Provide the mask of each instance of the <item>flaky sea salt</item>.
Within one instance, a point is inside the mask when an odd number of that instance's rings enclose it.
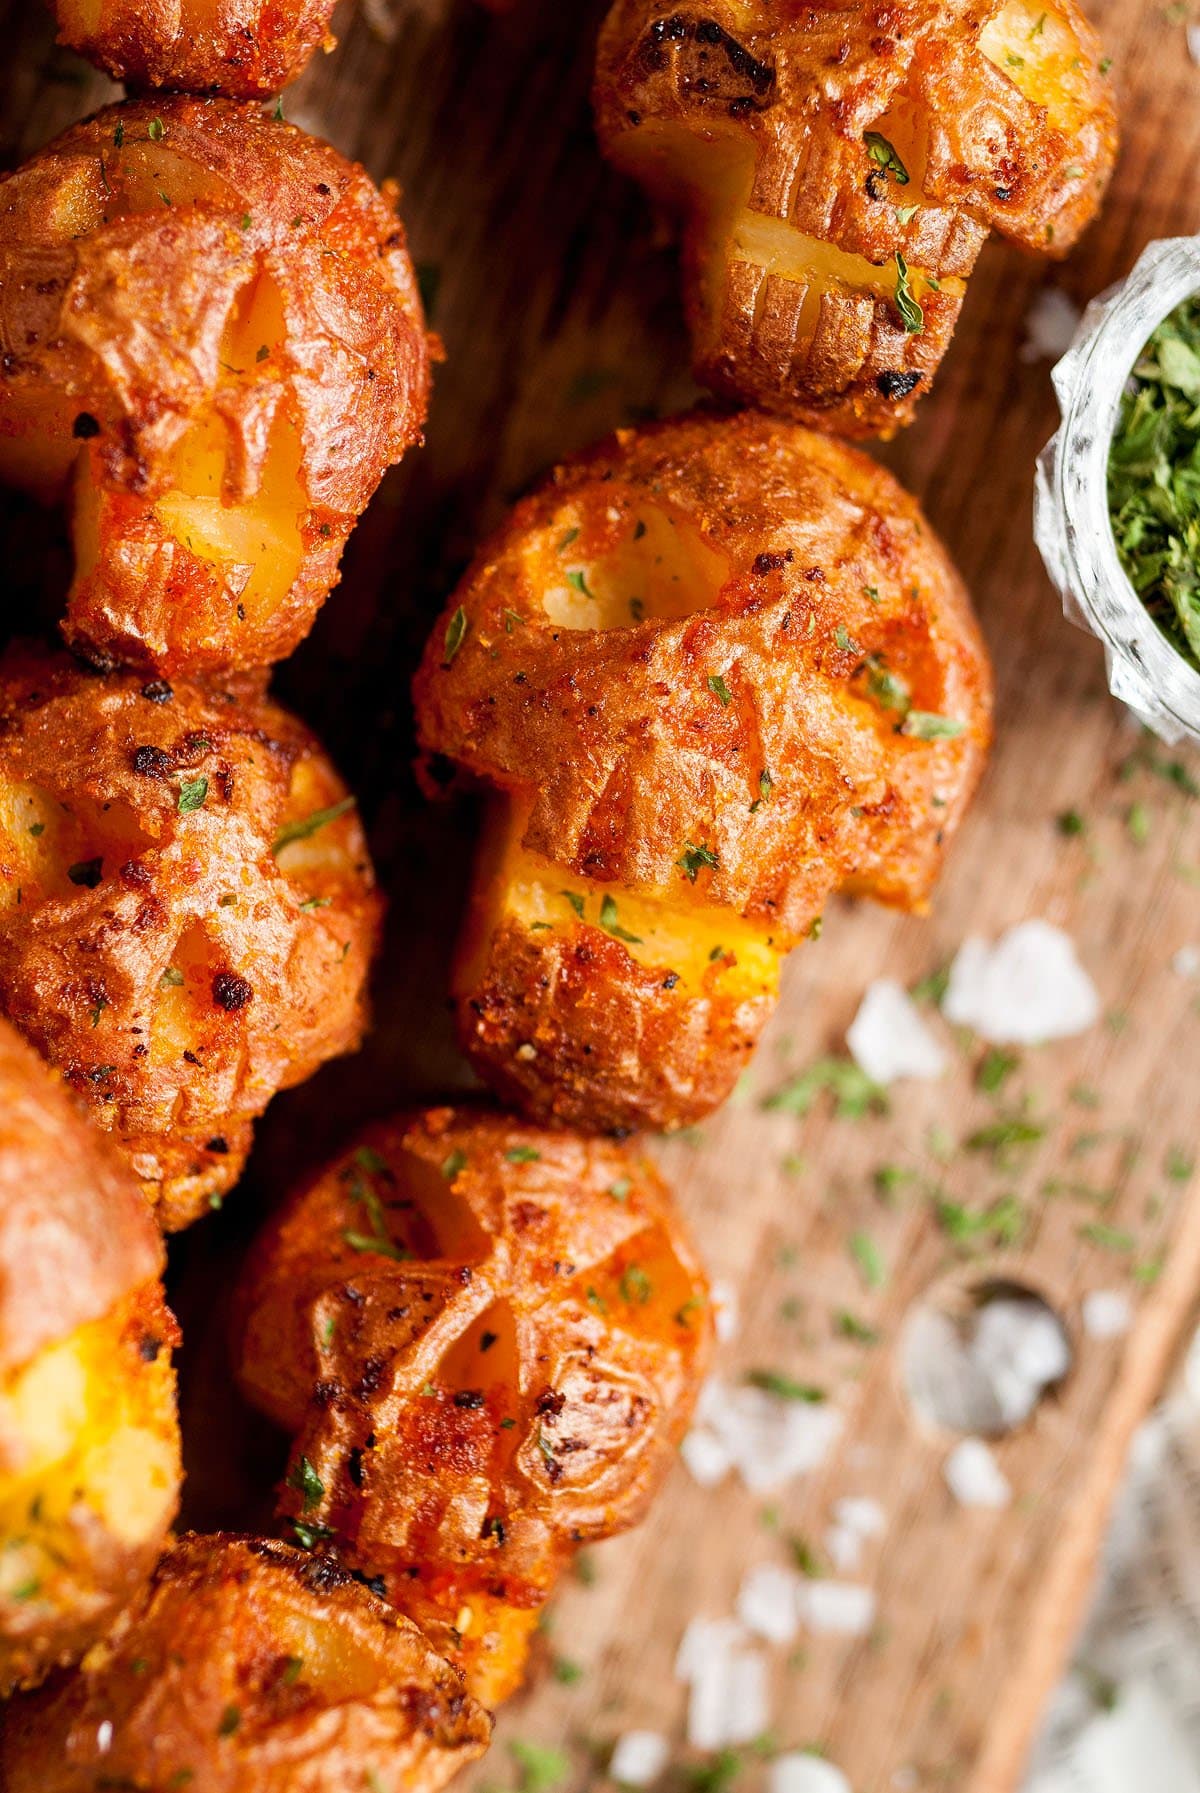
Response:
[[[833,1763],[807,1752],[788,1752],[775,1758],[768,1769],[766,1780],[767,1793],[852,1793],[851,1785],[844,1774]]]
[[[779,1489],[791,1479],[819,1467],[842,1430],[843,1418],[833,1404],[812,1404],[787,1400],[750,1385],[730,1385],[715,1377],[703,1387],[697,1407],[695,1430],[702,1434],[702,1442],[685,1452],[685,1461],[694,1476],[698,1460],[704,1472],[715,1472],[718,1447],[752,1493],[766,1493]]]
[[[1057,362],[1072,345],[1082,314],[1080,308],[1070,296],[1057,287],[1048,284],[1040,289],[1029,308],[1025,317],[1026,340],[1019,351],[1020,359],[1029,364],[1043,359]]]
[[[822,1578],[802,1581],[797,1591],[797,1604],[800,1620],[809,1631],[823,1635],[864,1636],[870,1631],[875,1621],[877,1602],[874,1590],[865,1585]]]
[[[847,1034],[847,1045],[857,1065],[876,1083],[884,1086],[900,1078],[937,1079],[944,1073],[948,1061],[946,1052],[934,1037],[907,992],[895,980],[883,979],[870,984]]]
[[[964,1506],[999,1509],[1011,1504],[1012,1490],[988,1445],[981,1439],[968,1438],[961,1441],[951,1452],[944,1466],[945,1479],[955,1499]]]
[[[719,1342],[729,1342],[737,1337],[739,1329],[739,1303],[737,1287],[731,1282],[717,1279],[711,1284],[711,1300],[715,1333]]]
[[[1078,960],[1074,943],[1066,933],[1043,920],[1033,919],[1010,929],[992,947],[979,938],[968,938],[959,949],[952,966],[942,1010],[949,1021],[971,1028],[985,1039],[998,1044],[1034,1044],[1079,1034],[1095,1024],[1100,1014],[1100,1000],[1094,984]]]
[[[658,1780],[667,1766],[670,1756],[670,1741],[660,1733],[644,1730],[634,1730],[625,1733],[619,1738],[613,1750],[609,1764],[609,1776],[623,1786],[646,1787]]]
[[[797,1591],[800,1579],[795,1571],[774,1563],[763,1563],[749,1570],[743,1578],[736,1601],[736,1616],[752,1633],[776,1644],[786,1644],[795,1639],[799,1626]]]
[[[690,1475],[702,1487],[713,1487],[720,1483],[733,1467],[733,1458],[716,1434],[704,1427],[697,1426],[690,1429],[680,1445],[680,1456]]]
[[[1177,951],[1172,960],[1172,968],[1178,976],[1187,979],[1194,979],[1200,976],[1200,946],[1188,943]]]
[[[1133,1317],[1133,1306],[1129,1294],[1123,1290],[1095,1290],[1086,1295],[1082,1303],[1081,1312],[1084,1331],[1091,1338],[1105,1340],[1122,1336],[1130,1329]]]
[[[768,1664],[764,1653],[751,1645],[744,1627],[733,1619],[711,1620],[700,1618],[690,1621],[677,1653],[675,1668],[677,1678],[689,1685],[687,1740],[696,1749],[711,1751],[746,1744],[769,1729]]]

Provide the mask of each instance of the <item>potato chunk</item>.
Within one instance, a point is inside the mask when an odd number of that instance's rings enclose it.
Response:
[[[413,1625],[389,1610],[336,1564],[267,1540],[188,1534],[165,1553],[151,1583],[78,1669],[11,1705],[0,1744],[0,1776],[8,1793],[88,1793],[105,1786],[164,1793],[188,1787],[204,1793],[343,1793],[359,1789],[434,1793],[487,1747],[491,1723]]]
[[[466,1108],[437,1110],[377,1126],[293,1199],[259,1242],[246,1272],[235,1353],[246,1394],[296,1435],[282,1501],[299,1537],[364,1574],[463,1670],[472,1693],[490,1706],[519,1686],[540,1608],[577,1546],[635,1524],[666,1471],[690,1413],[710,1341],[706,1284],[665,1187],[645,1158],[610,1144],[528,1129],[501,1115]]]
[[[336,581],[344,543],[384,472],[419,437],[428,399],[429,357],[414,275],[394,208],[361,170],[320,142],[249,105],[175,97],[111,108],[75,127],[0,184],[0,323],[6,351],[0,371],[0,478],[70,508],[76,563],[63,631],[73,648],[100,665],[125,664],[173,678],[263,666],[293,651]]]
[[[537,1118],[603,1130],[677,1126],[701,1118],[729,1092],[775,1002],[781,956],[810,933],[835,890],[860,891],[906,908],[923,908],[980,775],[990,736],[990,668],[961,581],[913,500],[863,454],[798,426],[749,414],[725,420],[700,415],[620,435],[559,469],[482,550],[433,635],[414,686],[431,788],[441,755],[496,793],[454,981],[460,1037],[475,1067],[504,1097]]]
[[[0,1022],[0,1691],[35,1683],[53,1666],[77,1658],[103,1631],[149,1573],[176,1510],[181,1473],[171,1349],[177,1334],[161,1288],[162,1246],[148,1211],[133,1181],[101,1134],[92,1128],[55,1078],[5,1022]]]
[[[1040,254],[1065,254],[1099,207],[1115,158],[1118,127],[1100,44],[1074,0],[992,0],[968,9],[955,0],[907,0],[883,10],[830,0],[805,5],[736,0],[666,15],[649,0],[616,0],[602,31],[595,94],[600,139],[609,156],[681,220],[686,301],[697,377],[714,390],[848,435],[889,435],[910,419],[946,351],[977,255],[991,227]]]
[[[333,49],[334,41],[329,28],[336,0],[156,0],[148,6],[145,0],[50,0],[57,21],[60,42],[92,61],[114,79],[138,88],[159,88],[248,99],[272,94],[298,77],[317,48]]]
[[[100,1125],[112,1132],[167,1229],[186,1225],[235,1183],[249,1148],[253,1122],[276,1092],[308,1077],[324,1060],[357,1046],[365,1020],[364,987],[381,917],[373,874],[351,797],[309,732],[270,701],[117,674],[91,675],[64,654],[10,650],[0,669],[0,1008],[88,1101]]]

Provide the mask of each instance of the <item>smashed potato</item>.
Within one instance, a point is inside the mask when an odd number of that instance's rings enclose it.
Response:
[[[121,674],[92,674],[61,653],[15,648],[0,662],[0,1009],[89,1102],[100,1125],[112,1132],[167,1229],[186,1225],[235,1182],[249,1148],[253,1122],[277,1091],[304,1080],[327,1058],[354,1049],[364,1026],[364,987],[381,920],[371,867],[352,799],[307,729],[263,696],[242,697]]]
[[[888,474],[855,450],[797,426],[749,414],[724,421],[700,415],[620,435],[563,467],[515,511],[470,570],[431,640],[414,687],[428,783],[438,787],[450,760],[497,793],[453,984],[462,1044],[479,1073],[507,1099],[538,1118],[605,1130],[678,1126],[704,1115],[731,1089],[775,1000],[781,956],[813,930],[828,897],[839,889],[921,909],[980,775],[990,735],[990,668],[964,589],[916,504]]]
[[[428,399],[429,360],[420,304],[400,222],[365,173],[325,144],[249,105],[175,97],[111,108],[75,127],[0,184],[0,477],[45,499],[69,502],[76,562],[64,629],[69,645],[98,664],[128,664],[173,678],[262,666],[292,652],[337,579],[344,542],[384,473],[420,435]]]
[[[377,1126],[290,1203],[256,1247],[243,1284],[235,1361],[249,1397],[295,1436],[283,1504],[301,1541],[331,1550],[421,1626],[485,1705],[497,1704],[518,1686],[541,1606],[576,1547],[634,1524],[662,1478],[685,1426],[707,1355],[709,1325],[704,1277],[662,1182],[646,1159],[608,1143],[531,1130],[491,1111],[441,1109]]]
[[[91,1793],[103,1787],[162,1793],[187,1787],[211,1793],[435,1793],[462,1767],[485,1752],[491,1723],[410,1622],[390,1611],[333,1561],[252,1537],[188,1535],[166,1552],[150,1585],[79,1668],[10,1706],[0,1744],[0,1780],[9,1793]]]
[[[140,88],[162,88],[251,99],[272,94],[298,77],[318,46],[330,51],[335,44],[329,28],[336,0],[158,0],[148,8],[143,0],[50,0],[59,28],[59,42],[91,60],[114,79]]]
[[[989,0],[967,9],[957,0],[906,0],[884,7],[837,0],[715,0],[665,13],[649,0],[617,0],[602,31],[595,96],[601,142],[609,156],[682,221],[686,303],[697,377],[715,391],[851,435],[890,434],[910,419],[948,346],[977,254],[992,227],[1030,250],[1061,257],[1094,215],[1110,177],[1118,139],[1112,92],[1097,38],[1074,0]]]
[[[175,1512],[181,1473],[171,1349],[177,1334],[161,1288],[162,1246],[151,1216],[127,1172],[44,1065],[7,1025],[0,1021],[0,1693],[38,1681],[53,1666],[75,1658],[102,1633],[153,1566]]]

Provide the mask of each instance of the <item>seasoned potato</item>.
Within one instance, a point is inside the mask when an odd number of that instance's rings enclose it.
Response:
[[[364,1024],[364,987],[381,917],[363,834],[344,786],[308,731],[270,701],[85,670],[65,655],[15,648],[0,664],[0,1008],[88,1101],[101,1125],[113,1133],[167,1229],[187,1224],[235,1182],[249,1147],[253,1122],[276,1091],[302,1081],[326,1059],[356,1047]]]
[[[839,889],[921,909],[981,772],[990,734],[990,669],[963,587],[918,507],[885,472],[854,449],[796,426],[750,414],[723,421],[701,415],[620,435],[561,468],[487,543],[434,633],[416,682],[418,721],[432,785],[452,760],[497,793],[457,967],[454,991],[463,1045],[482,1077],[533,1116],[604,1130],[683,1125],[707,1113],[731,1088],[775,999],[781,955],[812,931],[828,896]]]
[[[1118,140],[1113,100],[1098,42],[1075,0],[988,0],[966,9],[956,0],[901,0],[884,8],[826,0],[715,0],[666,14],[651,0],[617,0],[602,31],[595,96],[601,141],[609,156],[682,221],[686,303],[697,377],[716,391],[852,435],[888,434],[910,420],[948,345],[976,257],[991,227],[1031,250],[1062,256],[1094,215],[1109,179]]]
[[[70,645],[99,664],[124,663],[172,677],[261,666],[291,653],[337,579],[342,546],[385,470],[419,437],[428,397],[428,350],[405,236],[391,206],[361,170],[325,145],[253,106],[176,97],[108,109],[70,131],[0,184],[0,478],[70,506],[76,562],[64,629]]]
[[[491,1722],[412,1624],[388,1609],[335,1563],[267,1540],[188,1534],[167,1550],[150,1585],[77,1669],[10,1705],[0,1740],[0,1780],[8,1793],[94,1793],[99,1787],[161,1793],[186,1787],[205,1793],[433,1793],[487,1748]]]
[[[576,1546],[634,1524],[661,1480],[685,1425],[707,1355],[709,1328],[704,1278],[663,1184],[646,1160],[611,1144],[532,1130],[487,1111],[443,1109],[377,1126],[290,1202],[256,1247],[243,1284],[236,1361],[247,1395],[296,1436],[283,1501],[301,1541],[330,1550],[420,1624],[439,1650],[460,1666],[475,1697],[492,1706],[518,1686],[540,1608]]]
[[[176,1508],[181,1475],[171,1353],[177,1334],[159,1282],[163,1256],[160,1238],[138,1190],[104,1138],[90,1126],[56,1079],[7,1025],[0,1021],[0,1691],[34,1683],[56,1664],[76,1658],[102,1632],[153,1566]]]
[[[252,98],[272,94],[299,76],[317,47],[334,48],[329,27],[336,0],[151,0],[49,0],[59,26],[59,41],[94,62],[115,79],[136,87],[160,88]]]

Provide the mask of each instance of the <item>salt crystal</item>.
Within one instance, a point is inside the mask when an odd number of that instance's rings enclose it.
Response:
[[[712,1487],[720,1483],[734,1465],[731,1455],[716,1434],[703,1427],[693,1427],[686,1434],[680,1446],[680,1455],[690,1475],[701,1487]]]
[[[1002,1421],[1009,1427],[1020,1424],[1032,1413],[1044,1389],[1061,1379],[1071,1367],[1071,1348],[1061,1325],[1050,1309],[1038,1300],[1000,1297],[984,1304],[977,1314],[969,1353],[993,1390]]]
[[[1172,967],[1176,974],[1185,979],[1194,979],[1200,975],[1200,946],[1189,943],[1178,950],[1172,959]]]
[[[882,1536],[886,1528],[886,1516],[883,1509],[877,1501],[864,1497],[844,1497],[835,1503],[833,1511],[835,1523],[865,1538]]]
[[[1194,63],[1200,64],[1200,25],[1194,24],[1188,24],[1186,34],[1189,54]]]
[[[702,1389],[696,1412],[697,1424],[718,1440],[749,1490],[757,1495],[776,1491],[792,1478],[820,1467],[843,1427],[843,1417],[832,1404],[813,1404],[790,1401],[750,1385],[730,1386],[714,1377]]]
[[[968,1438],[961,1441],[950,1454],[944,1466],[944,1476],[952,1494],[964,1506],[999,1509],[1011,1504],[1012,1490],[988,1445],[981,1439]]]
[[[746,1744],[769,1729],[768,1661],[761,1651],[748,1646],[746,1631],[736,1620],[692,1619],[679,1646],[675,1668],[677,1677],[690,1685],[687,1725],[688,1743],[699,1750],[710,1751]]]
[[[660,1777],[667,1765],[670,1754],[669,1740],[659,1733],[645,1730],[634,1730],[625,1733],[619,1738],[613,1750],[609,1764],[610,1778],[625,1786],[638,1787],[649,1786]]]
[[[826,1531],[824,1540],[826,1554],[834,1568],[840,1573],[849,1573],[858,1570],[862,1557],[862,1540],[859,1534],[846,1526],[835,1524]]]
[[[1132,1324],[1133,1306],[1128,1293],[1123,1290],[1098,1290],[1087,1293],[1082,1304],[1082,1321],[1085,1333],[1092,1338],[1103,1340],[1119,1337],[1126,1333]]]
[[[114,1727],[111,1720],[106,1719],[100,1723],[97,1730],[96,1743],[97,1753],[106,1754],[111,1748],[114,1732]]]
[[[763,1563],[749,1570],[743,1578],[736,1602],[737,1616],[750,1631],[772,1643],[785,1644],[793,1640],[798,1630],[797,1593],[800,1578],[794,1571],[773,1563]]]
[[[1154,1793],[1200,1793],[1200,1767],[1169,1705],[1149,1681],[1140,1681],[1122,1690],[1114,1710],[1096,1719],[1083,1734],[1076,1754],[1082,1784],[1097,1793],[1129,1793],[1132,1788],[1154,1789]]]
[[[797,1603],[801,1621],[811,1631],[818,1634],[856,1636],[866,1635],[874,1624],[877,1606],[874,1590],[868,1586],[828,1579],[804,1580],[797,1589]]]
[[[891,979],[881,979],[869,985],[847,1034],[847,1045],[857,1065],[876,1083],[884,1086],[900,1078],[938,1079],[946,1069],[947,1055],[929,1029],[903,986]]]
[[[1079,963],[1073,941],[1062,930],[1036,918],[1010,929],[991,948],[982,939],[970,938],[961,946],[952,966],[942,1011],[951,1022],[971,1028],[985,1039],[998,1044],[1030,1044],[1077,1035],[1095,1024],[1100,1014],[1100,999],[1091,978]]]
[[[852,1793],[851,1786],[845,1775],[833,1764],[820,1757],[807,1752],[789,1752],[775,1757],[767,1772],[767,1793]]]
[[[1049,285],[1041,288],[1029,308],[1025,321],[1027,337],[1019,352],[1022,362],[1031,363],[1044,359],[1058,361],[1071,346],[1082,316],[1079,306],[1060,288]]]

